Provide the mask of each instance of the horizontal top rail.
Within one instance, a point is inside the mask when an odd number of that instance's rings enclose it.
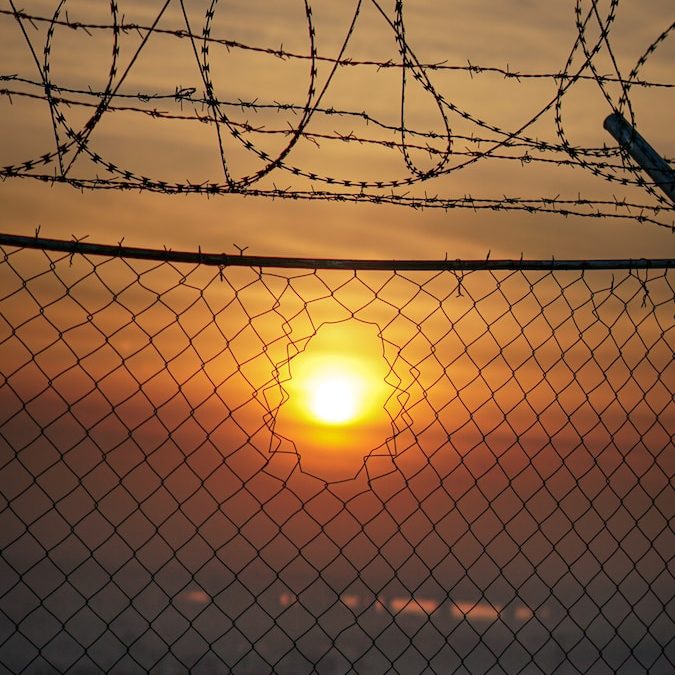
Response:
[[[575,260],[537,259],[486,259],[396,260],[258,256],[253,255],[183,251],[177,251],[166,248],[158,249],[91,243],[80,240],[65,240],[0,233],[0,245],[92,255],[208,265],[223,267],[256,267],[265,268],[410,271],[533,270],[551,271],[558,270],[668,269],[675,267],[675,258],[638,259],[579,259]]]

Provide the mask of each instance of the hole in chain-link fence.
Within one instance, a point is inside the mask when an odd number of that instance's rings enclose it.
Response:
[[[266,270],[57,253],[5,246],[0,271],[0,489],[0,664],[10,672],[231,672],[236,673],[673,672],[673,613],[673,290],[671,270],[557,271],[444,271]]]

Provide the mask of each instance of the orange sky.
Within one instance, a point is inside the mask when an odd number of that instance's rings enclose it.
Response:
[[[614,657],[616,635],[635,658],[644,642],[664,662],[669,636],[662,598],[671,594],[669,519],[672,515],[673,431],[672,271],[412,273],[228,269],[57,254],[4,247],[0,281],[0,374],[2,498],[3,571],[18,590],[2,595],[6,630],[28,631],[35,597],[54,606],[49,618],[33,617],[33,640],[52,640],[52,619],[74,604],[101,610],[103,639],[117,647],[137,621],[116,609],[116,594],[159,634],[172,605],[191,622],[158,645],[173,652],[211,650],[229,665],[242,648],[279,649],[271,622],[289,636],[308,618],[323,634],[306,633],[308,659],[315,662],[346,638],[384,656],[407,646],[404,634],[374,639],[368,625],[413,627],[409,643],[445,671],[472,639],[488,660],[512,647],[538,654],[553,647],[552,671],[561,665],[557,650],[571,646],[577,672],[593,670],[578,654],[591,645]],[[86,190],[24,178],[0,180],[0,232],[41,235],[140,246],[271,255],[371,258],[555,258],[672,257],[675,249],[669,228],[632,220],[469,209],[411,209],[398,206],[242,196],[166,195],[143,191]],[[144,33],[131,29],[119,35],[120,56],[112,84],[124,95],[113,103],[159,112],[107,111],[90,134],[89,151],[134,173],[177,183],[226,182],[219,141],[232,181],[259,170],[265,161],[232,137],[234,128],[271,157],[283,151],[307,95],[309,60],[211,44],[210,76],[231,128],[193,119],[209,110],[174,96],[177,90],[202,93],[205,86],[189,40],[154,34],[127,70]],[[405,180],[437,162],[447,121],[454,142],[450,168],[500,135],[471,120],[512,132],[532,118],[556,95],[553,78],[506,78],[499,72],[429,69],[425,76],[448,105],[440,107],[409,73],[405,101],[406,141],[430,141],[431,151],[400,148],[401,70],[373,65],[339,66],[320,104],[349,114],[315,113],[283,161],[310,173],[370,181]],[[405,3],[405,39],[420,62],[497,68],[529,74],[560,72],[576,39],[574,0],[421,1]],[[50,38],[47,22],[24,20],[30,46],[4,0],[0,6],[0,88],[0,142],[0,167],[54,152],[55,135],[43,88],[20,80],[39,80],[47,43],[50,78],[60,87],[100,91],[108,78],[113,44],[111,30],[56,28]],[[382,196],[630,200],[664,224],[674,220],[645,190],[619,186],[580,167],[492,158],[424,181],[370,192]],[[234,0],[217,2],[211,37],[307,55],[310,47],[303,1]],[[622,0],[609,39],[593,61],[600,74],[627,73],[672,19],[672,0]],[[613,145],[601,122],[612,110],[595,81],[582,81],[566,93],[560,113],[572,146]],[[342,58],[383,62],[400,60],[392,28],[394,2],[366,1]],[[630,97],[640,132],[667,158],[675,155],[672,87],[635,88]],[[354,419],[334,425],[315,413],[312,403],[323,369],[366,380]],[[318,57],[336,57],[358,2],[311,2]],[[208,0],[190,1],[186,18],[173,0],[157,25],[162,30],[202,30]],[[251,188],[343,189],[277,166]],[[675,49],[671,35],[648,60],[639,76],[654,83],[670,83]],[[71,0],[60,6],[71,22],[110,23],[109,3]],[[436,606],[451,627],[444,655],[416,628]],[[164,2],[117,0],[125,22],[151,23]],[[91,115],[92,96],[80,93],[59,109],[68,125],[80,130]],[[83,152],[68,170],[70,178],[110,177]],[[551,110],[528,129],[526,134],[557,144]],[[71,637],[96,628],[87,613],[61,620]],[[25,12],[49,17],[58,2],[22,1]],[[314,101],[330,73],[330,62],[319,61]],[[166,611],[141,591],[154,580]],[[394,660],[375,672],[415,670]],[[616,102],[621,91],[610,83],[605,93]],[[155,103],[132,95],[167,95]],[[37,171],[59,172],[57,160]]]
[[[260,254],[372,257],[484,257],[490,250],[492,257],[656,257],[673,253],[669,229],[632,221],[490,211],[413,209],[379,205],[285,200],[229,195],[213,198],[160,195],[136,192],[84,191],[15,178],[1,183],[0,230],[29,233],[39,224],[47,237],[90,236],[91,240],[132,244],[233,251],[235,244]],[[405,5],[406,40],[420,62],[499,67],[517,72],[548,73],[562,70],[576,37],[574,3],[493,2],[469,0],[449,4],[428,2]],[[552,79],[505,79],[501,74],[428,70],[431,85],[455,108],[442,110],[409,73],[405,101],[406,124],[417,131],[444,133],[443,111],[455,137],[453,148],[459,153],[472,144],[460,136],[496,136],[463,118],[460,112],[507,130],[516,130],[555,96],[556,84]],[[133,112],[107,112],[90,137],[91,150],[122,167],[154,178],[181,182],[224,181],[215,127],[194,121],[161,119]],[[476,165],[408,187],[394,188],[396,194],[486,197],[626,198],[649,206],[657,203],[650,195],[593,176],[587,169],[484,158]],[[224,100],[303,105],[307,94],[309,62],[212,44],[210,69],[215,95]],[[307,24],[302,2],[218,2],[211,35],[259,47],[309,54]],[[402,152],[377,145],[319,139],[298,141],[285,159],[289,165],[339,178],[389,180],[411,175]],[[168,35],[153,35],[120,84],[119,93],[170,94],[193,87],[199,95],[205,88],[189,41]],[[339,67],[320,102],[325,108],[366,113],[388,125],[400,124],[401,70],[366,66]],[[84,89],[103,87],[108,76],[112,43],[110,31],[58,28],[50,41],[50,74],[54,84]],[[1,135],[0,166],[21,162],[55,149],[48,104],[17,95],[0,97]],[[670,21],[670,2],[653,0],[647,13],[639,2],[622,2],[611,32],[611,49],[624,76]],[[611,109],[595,82],[579,82],[563,98],[563,125],[573,145],[596,147],[613,143],[601,124]],[[364,2],[344,59],[386,61],[400,59],[392,28],[373,2]],[[666,157],[675,155],[669,120],[673,102],[671,89],[632,87],[631,100],[640,131]],[[336,57],[357,3],[312,3],[318,57]],[[15,18],[0,14],[0,61],[6,74],[39,80],[38,70]],[[351,134],[373,140],[400,142],[401,136],[357,118],[314,113],[306,128],[307,134]],[[233,123],[280,130],[297,123],[297,114],[226,108]],[[261,167],[262,160],[244,149],[223,126],[222,142],[229,170],[235,179]],[[639,76],[654,82],[669,82],[674,52],[669,38],[651,56]],[[111,23],[110,12],[86,2],[68,2],[64,7],[71,21]],[[325,188],[325,184],[302,179],[277,168],[253,187]],[[151,23],[163,3],[119,3],[119,12],[126,22]],[[120,79],[142,38],[131,30],[121,34],[117,75]],[[43,63],[47,23],[24,23],[39,62]],[[157,27],[179,31],[187,27],[178,2],[171,2]],[[557,142],[552,111],[526,131],[544,141]],[[287,136],[257,134],[251,140],[272,156],[288,142]],[[195,33],[203,28],[206,2],[191,2],[187,21]],[[68,123],[76,130],[85,122],[92,109],[61,106]],[[90,177],[106,173],[81,156],[71,168],[71,176]],[[195,113],[195,105],[167,99],[154,107],[169,114]],[[21,8],[36,15],[51,16],[53,2],[30,2]],[[593,61],[600,73],[613,73],[607,47]],[[427,153],[412,149],[409,158],[422,170],[433,165]],[[317,90],[327,80],[330,64],[318,62]],[[7,88],[39,94],[39,89],[9,80]],[[386,18],[393,20],[393,6],[381,5]],[[672,225],[672,216],[663,211],[655,217]],[[606,91],[616,101],[620,93],[615,84]],[[466,158],[452,156],[451,166]],[[442,150],[442,138],[432,146]]]
[[[308,463],[319,457],[315,445],[347,446],[353,467],[372,451],[393,455],[392,424],[400,432],[399,449],[421,441],[433,450],[450,439],[459,448],[472,448],[488,430],[496,447],[510,442],[514,429],[499,423],[505,410],[523,434],[532,415],[540,413],[551,431],[559,421],[545,391],[533,411],[507,382],[529,345],[509,343],[521,331],[519,312],[535,345],[552,331],[544,316],[527,323],[541,309],[536,301],[503,320],[508,304],[527,291],[525,279],[515,276],[505,301],[496,293],[474,311],[466,297],[447,297],[455,277],[439,277],[421,294],[415,278],[339,274],[301,276],[287,288],[283,275],[260,284],[246,279],[248,272],[228,272],[228,282],[241,293],[227,310],[230,325],[243,328],[239,335],[225,331],[231,352],[222,352],[223,330],[198,335],[195,350],[204,363],[202,376],[183,384],[186,396],[196,402],[210,388],[222,386],[229,406],[254,403],[252,434],[259,416],[278,412],[274,432]],[[240,196],[166,195],[140,191],[81,190],[12,177],[1,184],[0,230],[57,237],[86,236],[95,241],[218,251],[240,247],[257,254],[391,258],[494,257],[647,257],[673,254],[671,231],[655,224],[535,213],[428,209]],[[90,137],[90,150],[135,173],[173,182],[226,181],[219,145],[232,181],[259,170],[266,163],[229,133],[245,122],[258,130],[245,137],[273,157],[288,144],[288,136],[274,132],[297,124],[300,113],[282,108],[305,103],[310,60],[209,43],[210,77],[218,99],[283,106],[275,111],[222,105],[233,126],[220,125],[220,142],[213,124],[126,111],[106,111]],[[406,5],[405,38],[419,62],[498,67],[524,73],[560,72],[576,38],[573,5],[475,2]],[[452,128],[455,151],[483,148],[470,137],[500,138],[471,119],[507,130],[518,129],[553,98],[557,84],[550,78],[509,79],[498,73],[430,69],[427,82],[449,103],[443,108],[408,72],[405,93],[405,120],[410,130],[442,134],[446,123]],[[285,164],[323,175],[374,181],[401,180],[438,162],[438,155],[381,145],[402,142],[401,135],[358,116],[314,113],[300,138],[284,156]],[[620,188],[583,168],[485,158],[471,166],[410,185],[370,191],[375,194],[499,197],[624,198],[653,206],[655,199],[637,188]],[[42,70],[48,48],[49,76],[56,85],[82,90],[103,88],[110,69],[111,30],[57,28],[49,35],[47,22],[0,15],[3,72],[32,80],[40,77],[22,26]],[[167,33],[152,35],[129,67],[144,33],[131,30],[120,33],[120,56],[112,83],[118,94],[169,94],[157,103],[119,97],[114,104],[156,109],[171,116],[206,114],[209,110],[171,97],[178,90],[205,88],[190,42]],[[331,76],[331,63],[319,60],[313,102],[325,109],[367,113],[371,120],[396,126],[401,116],[401,70],[371,65],[343,65]],[[311,5],[317,57],[337,57],[356,6],[362,8],[342,58],[386,62],[399,58],[391,22],[394,8],[369,2]],[[303,3],[219,2],[210,36],[307,56],[310,43]],[[201,365],[172,351],[184,338],[169,311],[143,314],[140,328],[154,335],[158,354],[132,355],[148,336],[115,334],[113,344],[142,382],[171,362],[166,384],[154,379],[144,385],[151,404]],[[10,79],[16,94],[0,96],[1,131],[0,166],[53,151],[54,135],[48,104],[19,94],[35,94],[40,88]],[[316,365],[338,354],[367,375],[361,423],[330,428],[311,413]],[[634,3],[622,3],[611,33],[612,52],[625,75],[668,22],[669,2],[653,2],[647,14]],[[611,143],[601,123],[611,109],[595,81],[577,82],[562,101],[563,125],[572,142],[588,148]],[[675,154],[667,120],[673,102],[670,88],[632,88],[631,101],[640,129],[665,156]],[[550,378],[554,389],[567,385],[568,373],[546,372],[559,357],[552,343],[538,350],[539,362],[517,372],[521,384]],[[169,3],[157,26],[164,30],[203,29],[206,3],[191,3],[186,18],[177,2]],[[252,184],[251,188],[348,189],[297,176],[280,166]],[[639,75],[651,82],[668,82],[673,53],[672,40],[660,45]],[[59,19],[110,24],[110,11],[84,2],[68,2]],[[162,3],[121,3],[124,22],[146,25],[156,19]],[[558,142],[551,110],[525,132],[547,142]],[[91,178],[106,172],[82,153],[68,170],[72,178]],[[66,125],[79,129],[91,114],[91,107],[60,105]],[[101,271],[111,288],[133,282],[133,270],[114,265]],[[95,319],[108,335],[128,319],[128,311],[108,311]],[[162,269],[143,281],[165,292],[176,279]],[[471,276],[473,299],[488,295],[494,279]],[[561,337],[571,359],[582,317]],[[592,61],[600,73],[613,72],[607,46]],[[116,400],[123,400],[127,385],[113,378],[103,385]],[[36,2],[23,8],[35,16],[51,17],[52,3]],[[554,283],[540,286],[543,304],[560,291]],[[206,416],[222,413],[222,401],[215,399],[202,408]],[[98,339],[95,333],[69,336],[74,346]],[[368,143],[325,139],[331,133],[378,142]],[[579,394],[571,387],[564,406],[575,410]],[[195,284],[207,284],[214,270],[199,270]],[[136,289],[130,306],[142,306],[146,290]],[[333,471],[329,460],[320,459],[317,471]],[[609,83],[605,92],[616,99],[621,90]],[[448,167],[466,161],[462,154],[449,158]],[[86,94],[71,94],[75,101],[92,103]],[[424,140],[441,151],[443,138]],[[668,211],[650,215],[669,223]],[[269,309],[280,293],[278,314]],[[204,321],[198,312],[184,321]],[[414,433],[408,414],[418,417]],[[59,170],[56,159],[45,171]]]

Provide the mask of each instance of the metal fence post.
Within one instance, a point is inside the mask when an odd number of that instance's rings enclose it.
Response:
[[[653,180],[658,187],[675,203],[675,173],[666,160],[661,157],[651,146],[625,119],[620,113],[613,113],[605,119],[603,126]]]

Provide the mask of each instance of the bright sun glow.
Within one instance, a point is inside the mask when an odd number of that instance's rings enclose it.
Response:
[[[381,344],[373,326],[355,323],[348,326],[328,325],[321,328],[306,347],[279,370],[282,387],[279,393],[286,396],[277,418],[277,430],[280,435],[294,440],[301,449],[304,465],[308,466],[317,458],[323,461],[335,450],[342,455],[366,453],[371,449],[370,444],[380,438],[388,421],[385,405],[392,390],[386,379],[389,369],[381,354]]]
[[[309,406],[312,413],[321,421],[331,424],[343,424],[353,419],[358,413],[361,396],[362,384],[358,377],[353,374],[326,374],[314,376],[308,383]]]

